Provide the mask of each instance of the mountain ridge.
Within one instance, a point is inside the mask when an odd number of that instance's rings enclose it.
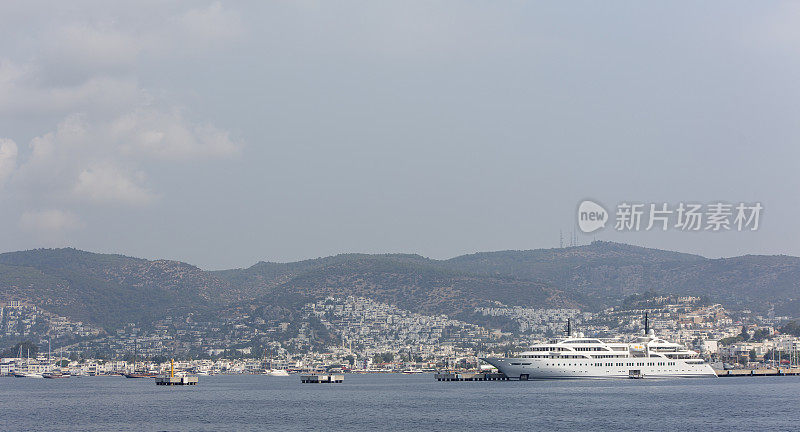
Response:
[[[480,252],[439,261],[416,254],[343,254],[287,263],[259,262],[247,268],[207,271],[182,261],[141,259],[118,254],[98,254],[70,248],[29,250],[0,254],[0,299],[25,299],[58,314],[113,329],[126,322],[149,322],[165,315],[182,316],[190,312],[215,313],[234,307],[292,310],[301,303],[328,296],[362,296],[425,313],[467,317],[475,307],[504,304],[531,307],[576,307],[594,310],[611,305],[632,294],[655,291],[672,294],[704,295],[727,305],[765,311],[772,308],[781,313],[800,316],[800,258],[784,255],[750,255],[712,259],[697,255],[610,242],[594,242],[588,245],[554,249]]]

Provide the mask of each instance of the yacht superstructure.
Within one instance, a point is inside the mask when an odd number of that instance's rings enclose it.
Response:
[[[572,334],[566,338],[536,345],[514,357],[503,358],[491,357],[482,359],[512,379],[592,378],[631,378],[716,377],[714,370],[697,353],[678,344],[669,342],[656,336],[652,330],[645,330],[645,334],[628,341],[615,340],[605,341],[597,338],[585,337],[582,333]]]

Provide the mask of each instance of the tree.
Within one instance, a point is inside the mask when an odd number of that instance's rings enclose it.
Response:
[[[800,323],[799,325],[797,321],[790,321],[782,327],[780,328],[780,332],[785,334],[789,334],[800,337]]]
[[[154,363],[160,364],[169,361],[171,357],[162,354],[160,355],[155,355],[151,357],[150,361]]]
[[[17,357],[21,354],[24,357],[29,356],[34,358],[37,354],[39,349],[37,345],[30,341],[22,341],[9,348],[2,352],[1,357]]]
[[[746,342],[747,341],[750,339],[750,335],[747,330],[746,326],[742,326],[742,328],[741,332],[739,336],[741,339],[741,340]]]
[[[755,330],[751,338],[752,341],[757,342],[761,342],[766,339],[770,339],[770,334],[768,329],[759,329]]]
[[[390,352],[385,352],[383,353],[376,353],[373,357],[373,363],[389,363],[393,361],[394,361],[394,354]]]

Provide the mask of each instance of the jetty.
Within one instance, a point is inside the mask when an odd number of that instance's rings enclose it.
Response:
[[[342,383],[344,379],[344,374],[311,374],[309,375],[301,375],[301,383]]]
[[[198,381],[198,376],[179,376],[177,377],[156,377],[155,381],[157,385],[197,385]]]
[[[199,381],[197,376],[174,376],[174,362],[172,359],[170,362],[170,372],[169,376],[159,376],[155,378],[156,385],[165,385],[169,386],[180,385],[197,385],[198,381]]]
[[[742,369],[720,370],[714,370],[718,377],[739,377],[770,376],[796,376],[800,375],[800,367],[795,368],[765,369]]]
[[[506,381],[510,379],[504,373],[489,373],[467,372],[462,372],[460,373],[436,373],[434,376],[437,381]]]

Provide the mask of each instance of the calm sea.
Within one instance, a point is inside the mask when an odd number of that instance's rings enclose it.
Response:
[[[360,431],[413,430],[479,430],[529,431],[542,430],[636,430],[721,430],[798,430],[800,426],[800,377],[721,378],[717,379],[491,382],[436,382],[431,375],[346,375],[343,384],[300,384],[299,377],[235,376],[200,377],[200,385],[189,387],[157,387],[151,379],[127,379],[120,377],[90,377],[55,380],[0,378],[0,430],[80,430],[99,431],[122,430],[209,430],[356,430]]]

